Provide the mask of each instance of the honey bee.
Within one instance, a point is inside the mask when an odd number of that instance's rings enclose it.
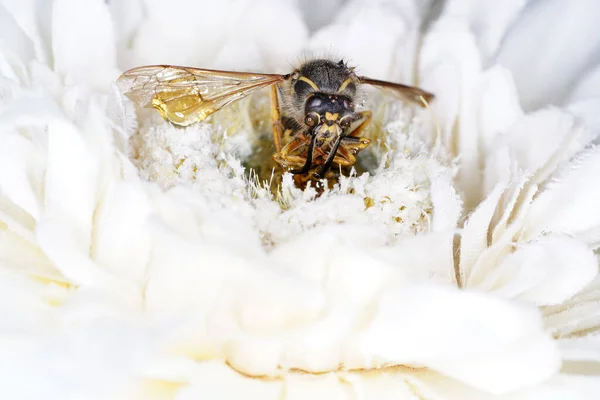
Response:
[[[272,158],[285,170],[308,179],[324,177],[334,163],[342,167],[351,166],[356,162],[356,155],[370,145],[370,139],[360,136],[371,120],[372,114],[369,110],[355,111],[355,99],[360,85],[369,85],[392,90],[405,100],[424,106],[434,98],[432,94],[415,87],[359,76],[343,61],[336,62],[325,59],[317,59],[303,63],[291,73],[285,75],[224,71],[165,65],[145,66],[134,68],[122,74],[117,81],[117,85],[124,94],[139,105],[154,107],[164,119],[176,125],[185,126],[201,121],[226,106],[262,88],[271,87],[271,118],[274,144],[276,151]]]

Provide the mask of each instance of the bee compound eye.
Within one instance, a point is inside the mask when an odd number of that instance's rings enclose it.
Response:
[[[313,97],[310,101],[309,106],[312,108],[319,107],[323,102],[323,100],[321,98],[317,97]]]

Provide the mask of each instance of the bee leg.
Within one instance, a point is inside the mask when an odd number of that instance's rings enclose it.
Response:
[[[347,137],[342,139],[342,142],[338,149],[337,153],[334,158],[334,163],[343,166],[349,166],[353,165],[356,161],[355,153],[352,149],[348,150],[346,146],[346,139],[354,139],[358,140],[358,138],[349,138]]]
[[[276,161],[281,160],[286,160],[289,154],[293,152],[307,142],[301,137],[297,137],[291,141],[276,153],[275,153],[273,157]]]
[[[281,121],[281,116],[279,107],[278,94],[278,85],[273,85],[271,88],[271,118],[273,133],[274,142],[277,154],[282,151],[281,143],[283,132],[283,127]]]
[[[370,145],[371,141],[370,139],[362,137],[346,136],[342,140],[343,147],[348,151],[355,155],[356,154]]]
[[[324,177],[326,172],[328,171],[331,166],[338,151],[339,146],[342,139],[341,135],[340,137],[338,137],[333,146],[324,164],[319,171],[318,174],[320,177]]]
[[[360,119],[364,119],[361,123],[355,130],[350,133],[349,133],[347,137],[358,137],[361,133],[368,125],[370,122],[372,118],[372,112],[367,110],[368,111],[363,111],[358,113],[360,116],[359,120]]]
[[[297,167],[302,167],[306,161],[306,159],[300,156],[294,155],[289,155],[301,147],[307,145],[307,140],[302,134],[292,140],[288,143],[278,152],[273,155],[273,159],[285,170],[290,166]]]
[[[315,145],[316,139],[316,135],[312,135],[311,140],[309,145],[305,163],[303,167],[299,170],[291,170],[290,172],[294,174],[304,174],[308,172],[309,171],[312,164],[313,158],[313,152]],[[339,138],[337,142],[335,143],[339,145]],[[329,161],[329,158],[333,158],[331,155],[328,159]]]

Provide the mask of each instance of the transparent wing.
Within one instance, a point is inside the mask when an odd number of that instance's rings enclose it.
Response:
[[[236,72],[201,69],[166,65],[136,67],[124,73],[117,79],[117,85],[126,96],[143,107],[153,106],[165,119],[177,125],[186,126],[205,119],[210,115],[231,103],[244,97],[257,90],[280,82],[286,79],[285,75]]]
[[[393,91],[399,95],[403,99],[417,104],[423,107],[425,106],[422,100],[423,98],[428,103],[432,101],[435,97],[433,94],[416,87],[391,82],[378,80],[365,77],[357,77],[361,83],[368,84]]]

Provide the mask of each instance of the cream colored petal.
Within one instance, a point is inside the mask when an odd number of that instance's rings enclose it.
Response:
[[[433,368],[446,375],[461,381],[477,389],[494,394],[503,394],[542,383],[556,374],[560,368],[561,363],[560,354],[553,340],[544,334],[538,333],[522,340],[514,345],[491,354],[486,354],[474,359],[464,359],[455,362],[447,363],[440,359],[433,362]]]
[[[512,298],[531,302],[539,306],[559,304],[577,293],[587,285],[596,276],[598,269],[597,260],[593,253],[584,243],[568,237],[550,235],[543,237],[536,241],[522,245],[495,267],[478,286],[478,288],[508,298]]]
[[[591,149],[580,154],[572,161],[561,168],[552,178],[533,203],[525,221],[525,227],[523,235],[525,239],[533,238],[543,232],[553,232],[577,235],[595,228],[600,225],[600,215],[597,211],[597,205],[600,201],[600,192],[594,185],[590,185],[600,173],[600,151],[596,149]],[[594,243],[600,239],[596,237],[589,242]]]
[[[76,233],[80,236],[78,240],[86,251],[89,251],[94,210],[96,206],[98,184],[99,164],[76,127],[70,123],[57,121],[48,127],[48,146],[47,165],[44,195],[45,217],[60,219],[64,218],[71,223]]]
[[[104,284],[110,279],[108,273],[103,270],[94,263],[89,257],[89,245],[83,240],[78,228],[72,225],[67,222],[54,219],[43,219],[38,222],[36,228],[36,235],[40,248],[44,253],[52,262],[54,266],[64,277],[70,283],[76,285],[85,285]]]
[[[563,338],[558,341],[560,348],[566,363],[563,367],[563,370],[567,369],[572,373],[595,375],[600,379],[600,336],[597,332],[585,336],[569,338]],[[580,366],[576,372],[575,369],[577,362],[580,362]]]
[[[555,108],[547,108],[520,118],[502,135],[491,146],[492,158],[496,148],[502,151],[506,148],[510,149],[511,156],[515,159],[520,171],[527,172],[533,175],[531,179],[533,183],[541,183],[550,176],[560,164],[568,160],[581,150],[593,140],[593,135],[569,113]]]
[[[147,228],[146,221],[150,214],[151,210],[148,197],[141,187],[132,183],[128,184],[113,182],[105,193],[98,206],[94,215],[94,224],[90,255],[101,268],[105,268],[117,275],[129,278],[142,283],[146,277],[146,269],[150,256],[152,244],[150,234]]]
[[[376,252],[377,256],[384,258],[398,267],[398,273],[402,276],[406,276],[417,281],[428,281],[452,285],[456,286],[456,276],[454,268],[453,246],[456,230],[451,230],[413,236],[409,236],[401,238],[396,245],[378,249]]]
[[[107,5],[101,0],[91,0],[84,3],[76,0],[57,0],[53,2],[52,17],[52,51],[55,70],[64,77],[86,83],[100,90],[117,77],[118,71],[116,67],[116,52],[114,41],[113,24],[111,20]],[[77,18],[72,17],[77,14]]]
[[[461,281],[463,285],[468,282],[473,268],[482,253],[488,246],[488,239],[490,231],[492,219],[500,198],[504,192],[504,186],[498,185],[490,194],[467,219],[461,234],[460,249],[460,257],[459,272]]]
[[[596,278],[590,283],[579,293],[561,304],[555,306],[545,307],[542,309],[545,316],[545,323],[549,331],[557,338],[575,338],[580,337],[584,338],[588,334],[595,334],[600,328],[600,275],[596,275]]]
[[[176,400],[212,399],[217,400],[240,399],[263,399],[267,400],[271,399],[275,400],[284,399],[286,391],[284,382],[280,380],[275,380],[252,378],[244,376],[235,371],[221,361],[212,361],[199,363],[190,382],[177,393]]]
[[[372,324],[358,339],[357,345],[367,354],[374,354],[374,361],[428,367],[480,389],[497,393],[505,392],[543,381],[557,371],[560,366],[560,356],[553,342],[543,331],[535,312],[529,308],[518,309],[499,300],[476,294],[421,287],[417,289],[413,286],[382,297]],[[516,364],[522,365],[521,369],[515,369]],[[387,315],[393,313],[393,319]]]
[[[597,377],[593,377],[565,374],[558,374],[542,384],[527,389],[521,390],[509,395],[499,397],[500,400],[562,400],[566,399],[573,400],[595,400],[600,389],[600,381]]]
[[[36,144],[14,131],[11,130],[3,132],[2,145],[0,148],[0,186],[3,196],[6,196],[14,204],[21,208],[34,219],[39,217],[42,211],[43,207],[41,195],[41,184],[44,165],[44,153],[38,148]]]
[[[31,40],[18,24],[14,17],[7,8],[0,4],[0,39],[0,58],[4,59],[7,64],[0,67],[0,72],[2,76],[13,79],[17,81],[27,81],[27,73],[26,66],[34,57],[34,48]]]

